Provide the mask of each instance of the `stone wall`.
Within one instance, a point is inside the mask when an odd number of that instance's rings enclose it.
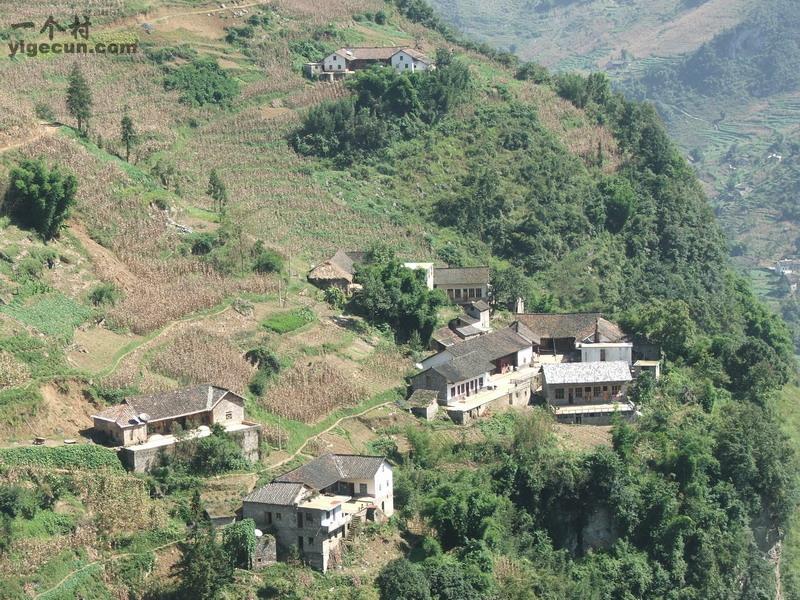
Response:
[[[126,470],[138,472],[146,472],[158,464],[160,452],[174,452],[177,444],[174,442],[154,447],[146,447],[134,446],[121,448],[117,454]],[[228,432],[232,439],[238,443],[245,458],[253,463],[260,459],[260,435],[261,425],[248,423],[249,428]]]

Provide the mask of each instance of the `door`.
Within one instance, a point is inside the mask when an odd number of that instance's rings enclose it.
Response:
[[[582,416],[580,415],[576,415],[575,420],[575,424],[579,424],[578,425],[582,424]]]

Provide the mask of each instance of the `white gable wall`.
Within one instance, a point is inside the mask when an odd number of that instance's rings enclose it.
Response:
[[[323,70],[327,72],[343,72],[347,70],[346,60],[341,56],[335,53],[325,58],[323,62]]]

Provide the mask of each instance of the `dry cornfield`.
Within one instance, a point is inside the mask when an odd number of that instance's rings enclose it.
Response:
[[[241,351],[231,344],[226,337],[209,333],[198,327],[193,327],[179,335],[156,353],[151,362],[151,366],[155,371],[184,383],[202,384],[207,383],[230,389],[242,394],[256,370],[244,357]]]
[[[282,373],[275,384],[269,387],[264,397],[259,402],[269,411],[284,418],[309,423],[313,423],[321,419],[334,410],[355,405],[366,397],[366,392],[339,369],[324,361],[316,361],[299,365]]]

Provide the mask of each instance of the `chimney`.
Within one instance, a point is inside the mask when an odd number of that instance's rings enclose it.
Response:
[[[522,297],[518,297],[515,302],[514,305],[514,314],[524,314],[524,300]]]

